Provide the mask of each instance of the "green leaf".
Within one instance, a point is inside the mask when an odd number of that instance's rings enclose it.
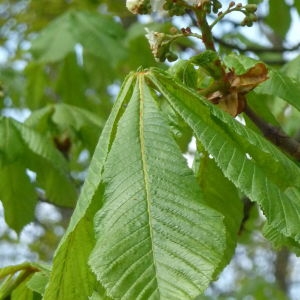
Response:
[[[97,241],[89,262],[99,281],[106,288],[108,296],[117,299],[182,299],[193,298],[206,289],[223,255],[225,232],[221,215],[204,204],[202,194],[193,175],[174,140],[167,124],[155,101],[153,94],[146,85],[143,73],[137,73],[137,82],[127,108],[119,122],[117,132],[104,167],[103,182],[105,186],[104,205],[95,217]]]
[[[62,65],[59,72],[56,84],[56,90],[57,95],[62,102],[67,103],[78,106],[82,106],[86,105],[86,96],[85,94],[88,87],[87,80],[87,75],[84,71],[83,66],[79,65],[77,60],[76,53],[72,50],[64,59]]]
[[[103,170],[103,166],[110,148],[116,129],[118,119],[119,119],[131,93],[133,76],[129,75],[125,80],[110,116],[103,130],[90,165],[89,171],[81,192],[77,205],[70,221],[70,224],[58,248],[54,257],[53,268],[50,276],[50,280],[45,292],[44,300],[59,300],[72,299],[85,300],[92,295],[94,290],[99,290],[99,282],[96,286],[94,277],[87,264],[88,258],[95,242],[94,238],[93,219],[95,212],[102,206],[102,189],[100,185]]]
[[[287,5],[285,1],[269,0],[269,12],[265,18],[264,19],[265,23],[269,25],[273,30],[275,34],[279,36],[283,41],[285,37],[289,28],[290,28],[291,20],[290,8],[288,4]]]
[[[258,62],[258,61],[252,58],[242,55],[238,55],[234,53],[230,53],[232,54],[226,55],[223,59],[223,60],[228,69],[234,69],[235,74],[240,75],[244,73],[251,68],[255,66]]]
[[[25,72],[26,78],[26,82],[25,93],[26,103],[29,109],[34,109],[39,108],[45,103],[45,99],[47,99],[47,96],[45,92],[48,84],[48,80],[45,69],[45,65],[35,62],[30,62],[26,67]]]
[[[122,45],[121,40],[124,32],[120,24],[115,21],[112,17],[95,13],[79,11],[69,11],[67,12],[50,23],[32,43],[31,51],[39,61],[48,62],[53,62],[61,60],[71,52],[73,52],[76,44],[81,44],[85,50],[107,61],[112,65],[114,65],[124,57],[125,51]]]
[[[53,122],[58,125],[62,127],[73,128],[78,135],[79,139],[87,146],[90,151],[93,151],[95,147],[95,141],[96,141],[101,129],[103,128],[105,121],[97,115],[85,109],[74,106],[61,103],[54,107]]]
[[[44,269],[44,267],[38,264],[34,263],[24,263],[18,265],[3,267],[5,268],[0,269],[0,280],[5,279],[5,280],[1,282],[0,287],[0,299],[7,299],[18,300],[25,299],[23,300],[32,299],[40,299],[38,298],[33,298],[33,292],[27,288],[26,284],[31,276],[35,273],[40,271]]]
[[[216,271],[217,275],[230,261],[234,253],[236,246],[238,234],[243,216],[243,206],[238,192],[234,184],[229,181],[218,167],[213,159],[209,157],[208,153],[201,151],[195,154],[194,167],[194,171],[201,189],[205,195],[204,199],[207,205],[224,215],[224,223],[226,227],[226,250],[224,253],[224,258],[221,262],[220,266]]]
[[[208,153],[212,155],[224,174],[228,178],[246,195],[260,205],[268,221],[268,225],[284,235],[299,242],[300,238],[298,227],[300,216],[300,205],[298,201],[300,194],[300,185],[299,168],[294,162],[290,160],[272,144],[250,129],[245,127],[193,91],[185,87],[168,75],[154,69],[147,76],[160,92],[193,129],[196,136]]]
[[[66,206],[73,206],[77,197],[77,192],[73,184],[68,176],[68,168],[67,163],[59,151],[51,144],[47,138],[42,136],[32,129],[14,120],[7,118],[0,118],[0,196],[5,208],[5,215],[7,223],[16,231],[20,231],[22,227],[33,219],[35,206],[37,198],[35,188],[39,187],[45,190],[48,200],[59,205]],[[37,174],[37,182],[33,178],[31,182],[26,174],[27,169],[33,171]]]
[[[35,129],[43,134],[47,134],[53,129],[53,135],[57,135],[57,129],[61,133],[72,131],[77,137],[76,141],[80,140],[91,152],[93,152],[100,132],[104,125],[105,121],[96,114],[85,109],[75,106],[63,103],[52,105],[50,105],[35,111],[26,119],[25,124]]]
[[[300,81],[300,55],[297,56],[297,57],[291,60],[282,67],[281,70],[284,74],[293,79],[297,81]],[[300,6],[300,2],[298,2],[299,7]]]
[[[269,79],[263,83],[258,86],[255,90],[258,93],[280,97],[281,98],[286,101],[300,111],[300,103],[298,95],[300,94],[300,87],[299,82],[292,79],[281,72],[276,70],[271,70],[269,73]]]
[[[37,174],[37,182],[46,192],[46,194],[50,201],[61,206],[73,207],[77,198],[77,192],[74,185],[71,181],[68,174],[68,166],[66,161],[60,152],[45,138],[23,124],[14,121],[14,125],[19,132],[21,139],[25,146],[24,153],[22,153],[24,161],[28,160],[26,163],[29,169],[35,171]],[[56,188],[60,186],[60,190]]]
[[[30,181],[29,177],[26,174],[26,168],[24,163],[19,162],[15,162],[7,165],[2,165],[0,169],[0,198],[3,204],[4,210],[4,214],[6,222],[10,228],[14,229],[16,232],[20,232],[24,226],[32,221],[34,217],[34,212],[35,206],[37,202],[37,196],[34,187]]]
[[[43,270],[43,271],[35,273],[28,281],[26,284],[29,289],[40,294],[41,295],[43,295],[47,284],[49,280],[49,276],[50,272],[48,269],[47,271]]]

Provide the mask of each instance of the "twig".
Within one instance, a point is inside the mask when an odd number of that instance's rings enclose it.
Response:
[[[292,156],[299,161],[300,161],[300,143],[296,140],[290,137],[285,133],[283,132],[281,128],[276,127],[266,122],[262,119],[250,108],[246,105],[244,112],[254,123],[261,131],[266,138],[274,144]]]
[[[290,52],[298,50],[300,50],[300,43],[297,44],[291,47],[254,47],[256,46],[240,47],[240,46],[236,44],[232,44],[227,42],[221,38],[214,36],[214,41],[226,47],[231,49],[235,49],[241,52],[245,52],[249,51],[257,53],[277,53]]]

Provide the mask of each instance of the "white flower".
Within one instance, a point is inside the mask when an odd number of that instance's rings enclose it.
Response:
[[[147,28],[145,28],[147,34],[145,35],[149,42],[151,50],[154,56],[157,60],[159,60],[162,53],[161,53],[163,49],[163,45],[162,44],[165,39],[165,34],[163,33],[151,31]]]

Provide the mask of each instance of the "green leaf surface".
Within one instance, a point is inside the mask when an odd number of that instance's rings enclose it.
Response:
[[[121,39],[124,34],[122,27],[112,17],[95,13],[79,11],[69,11],[67,12],[50,23],[32,43],[31,51],[39,61],[48,62],[53,62],[61,60],[71,52],[73,52],[76,44],[81,44],[86,50],[103,59],[110,62],[111,65],[115,65],[120,59],[124,58],[125,51],[121,43]]]
[[[194,166],[193,166],[200,188],[205,195],[204,199],[207,205],[224,215],[224,223],[226,227],[226,251],[224,252],[224,256],[219,267],[216,271],[216,275],[229,263],[234,253],[236,246],[238,234],[243,216],[243,206],[238,192],[233,183],[228,180],[217,166],[214,160],[204,151],[200,151],[195,154]]]
[[[268,221],[268,225],[284,235],[299,241],[300,237],[298,226],[300,218],[300,205],[299,201],[300,185],[299,167],[275,147],[259,135],[250,129],[246,128],[228,115],[191,90],[185,87],[168,75],[158,70],[153,70],[147,75],[159,91],[192,128],[196,136],[208,153],[212,155],[218,165],[226,176],[245,194],[251,199],[259,203]]]
[[[45,138],[30,128],[18,122],[14,122],[14,126],[18,129],[19,133],[24,144],[24,153],[22,153],[24,161],[28,160],[26,163],[29,169],[35,171],[37,174],[37,183],[46,191],[46,195],[50,201],[58,205],[69,207],[74,207],[77,197],[77,191],[68,174],[68,166],[66,161],[60,152],[51,144],[47,138]],[[56,189],[59,185],[60,189]]]
[[[27,65],[25,69],[26,81],[25,93],[26,103],[29,109],[33,109],[40,108],[44,104],[46,99],[48,98],[45,91],[47,90],[48,84],[48,80],[45,69],[45,65],[36,62],[32,62]]]
[[[98,279],[106,289],[109,296],[115,299],[189,299],[203,292],[208,285],[223,256],[225,233],[222,216],[204,204],[202,194],[193,175],[174,140],[167,124],[155,101],[152,93],[146,85],[143,73],[137,73],[138,79],[127,108],[118,124],[118,129],[104,168],[103,181],[105,186],[104,205],[95,217],[97,238],[97,242],[89,262]]]
[[[34,187],[30,181],[29,177],[26,174],[26,168],[24,163],[19,162],[15,162],[7,165],[1,166],[0,171],[0,199],[3,203],[5,220],[9,227],[13,229],[17,232],[20,232],[24,226],[32,221],[34,217],[34,212],[35,206],[37,202],[37,196]]]
[[[300,95],[300,87],[299,82],[292,79],[286,75],[279,71],[275,70],[271,70],[269,73],[269,79],[257,87],[255,90],[258,93],[280,97],[281,98],[286,101],[300,111],[300,101],[298,95]]]
[[[0,195],[5,208],[5,215],[7,223],[15,230],[20,231],[23,226],[32,220],[37,197],[35,189],[39,187],[45,190],[48,200],[59,205],[66,206],[73,206],[77,197],[77,193],[75,188],[68,176],[68,167],[66,162],[61,154],[49,141],[49,140],[27,126],[9,118],[1,118],[0,121],[0,182]],[[30,180],[26,173],[27,169],[37,173],[37,180]],[[62,189],[57,189],[58,185]]]
[[[83,66],[78,64],[78,58],[75,52],[71,51],[63,60],[57,80],[55,84],[55,90],[59,98],[62,102],[67,103],[78,106],[82,106],[86,105],[86,89],[89,87],[87,82],[88,78],[84,70]]]
[[[283,73],[289,77],[290,77],[297,81],[300,81],[300,55],[297,56],[297,57],[291,60],[282,67],[281,70]],[[299,6],[300,8],[300,2],[297,2]]]
[[[23,264],[8,266],[0,269],[0,280],[3,280],[0,285],[0,299],[24,300],[37,299],[41,298],[34,298],[34,294],[26,285],[30,277],[35,273],[41,270],[45,270],[45,267],[40,265],[36,263],[23,263]]]
[[[67,240],[60,247],[55,257],[52,273],[50,276],[50,282],[46,289],[43,300],[58,299],[75,299],[82,300],[87,299],[89,295],[91,295],[96,285],[96,279],[88,267],[87,263],[88,257],[94,245],[93,218],[93,210],[99,208],[99,203],[96,208],[94,206],[90,206],[90,210],[86,214],[78,223],[75,230],[70,233]]]
[[[39,293],[41,295],[43,295],[45,290],[45,288],[49,280],[49,273],[51,272],[47,271],[48,272],[42,271],[44,272],[38,272],[33,275],[28,281],[26,284],[28,288],[32,291]]]
[[[234,53],[230,53],[232,54],[226,55],[223,59],[223,60],[225,64],[229,69],[233,69],[236,74],[239,75],[243,74],[244,73],[258,63],[258,61],[252,58],[242,55],[238,55]]]
[[[104,164],[116,130],[117,122],[121,115],[130,94],[133,78],[130,74],[125,80],[121,88],[120,93],[109,118],[103,130],[90,165],[89,171],[76,207],[71,219],[70,224],[54,256],[53,268],[50,276],[50,280],[45,292],[44,300],[59,300],[72,299],[85,300],[93,294],[93,289],[99,290],[99,282],[96,289],[95,280],[87,264],[91,249],[94,245],[93,218],[94,214],[102,206],[102,190],[100,186]],[[84,287],[81,286],[84,281]],[[89,278],[90,282],[86,279]]]
[[[291,23],[291,19],[290,8],[288,4],[284,1],[273,0],[269,0],[269,12],[265,18],[264,17],[264,22],[270,26],[273,30],[275,34],[279,36],[282,40],[284,39],[289,28]]]

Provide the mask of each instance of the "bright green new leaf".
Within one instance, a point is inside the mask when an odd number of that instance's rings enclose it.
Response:
[[[114,65],[124,57],[125,53],[121,42],[124,32],[121,25],[108,15],[101,15],[96,13],[77,11],[69,11],[67,12],[50,23],[32,43],[31,51],[38,60],[45,62],[53,62],[61,60],[68,54],[74,51],[75,44],[81,44],[85,50],[109,62]]]
[[[76,207],[71,219],[70,224],[58,248],[54,257],[53,268],[50,276],[50,280],[45,292],[44,300],[61,300],[72,299],[85,300],[92,295],[94,290],[99,290],[99,283],[96,284],[94,276],[91,272],[87,264],[88,258],[95,242],[94,236],[93,221],[94,214],[102,206],[102,189],[100,185],[103,170],[103,166],[115,134],[117,123],[130,96],[132,87],[133,76],[129,75],[124,82],[117,100],[109,118],[103,130],[94,154],[89,170],[87,178],[83,187]]]
[[[250,129],[246,128],[228,115],[211,104],[195,92],[187,88],[160,70],[152,70],[147,76],[160,92],[193,129],[196,136],[208,153],[212,155],[224,174],[245,194],[251,199],[259,203],[268,221],[268,225],[284,235],[299,241],[300,237],[299,231],[300,209],[299,197],[300,185],[299,168],[279,150],[259,135]]]
[[[0,269],[0,280],[2,281],[0,285],[0,299],[6,299],[19,300],[23,299],[30,300],[38,299],[40,298],[35,298],[33,293],[26,285],[30,277],[37,272],[46,268],[35,263],[24,263],[18,265],[8,266]]]
[[[204,195],[199,188],[193,175],[174,140],[165,119],[159,109],[153,95],[145,81],[143,73],[138,73],[136,84],[127,108],[119,122],[115,138],[105,164],[103,177],[104,191],[104,205],[95,217],[97,242],[89,262],[99,281],[106,289],[109,296],[116,299],[191,299],[204,291],[213,277],[215,271],[223,257],[225,238],[225,230],[221,215],[204,204]]]

